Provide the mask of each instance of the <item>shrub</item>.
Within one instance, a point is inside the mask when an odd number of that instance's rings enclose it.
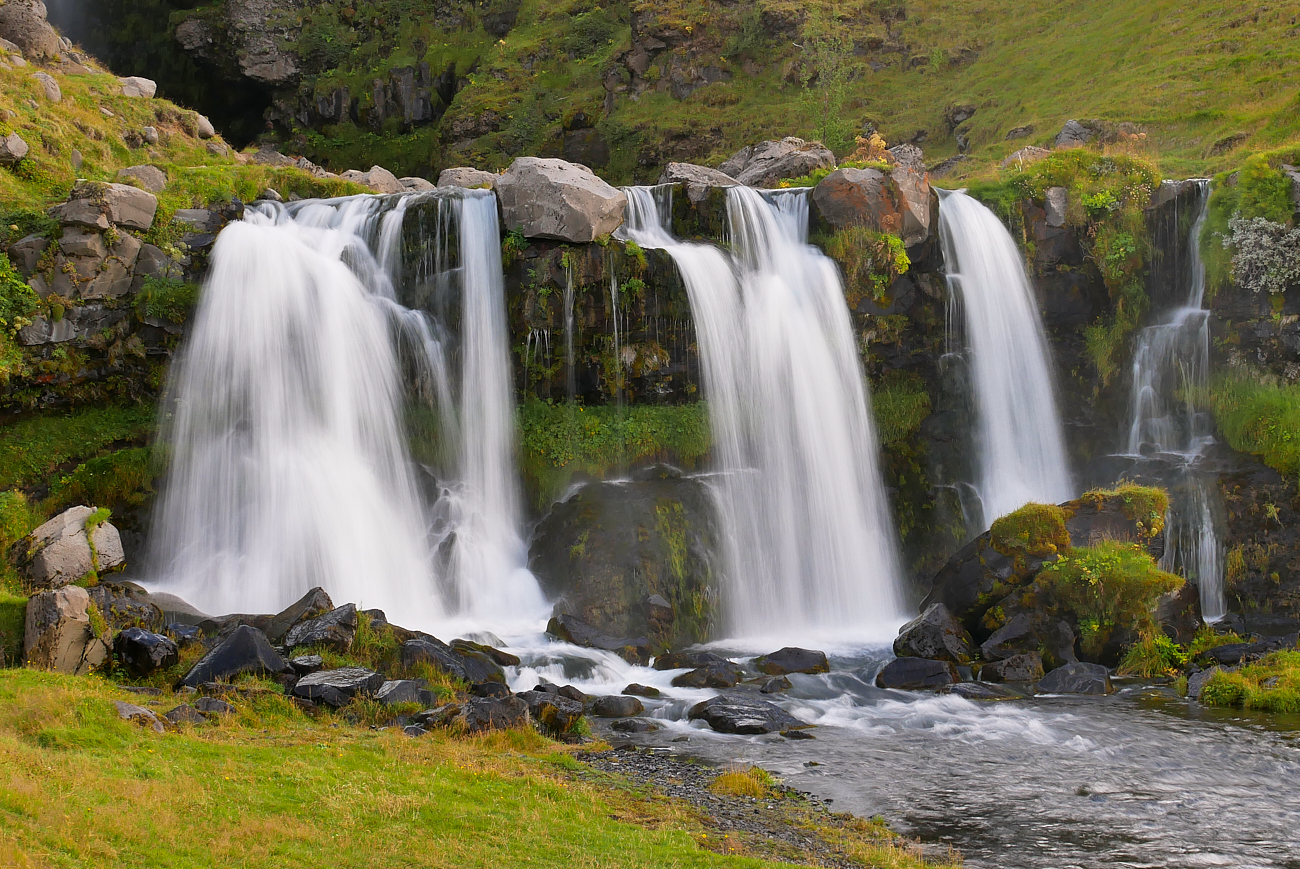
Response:
[[[1152,620],[1152,611],[1161,596],[1181,586],[1185,580],[1175,575],[1161,570],[1141,545],[1116,541],[1102,541],[1093,546],[1071,549],[1039,572],[1038,583],[1060,607],[1074,614],[1079,624],[1083,650],[1092,655],[1098,655],[1113,629],[1158,631]]]
[[[35,312],[40,299],[15,270],[7,254],[0,254],[0,385],[4,384],[21,369],[23,361],[22,353],[13,340],[19,329],[31,322],[30,318]]]
[[[1175,675],[1182,666],[1186,664],[1188,656],[1181,647],[1161,631],[1144,631],[1136,642],[1129,648],[1119,666],[1119,674],[1151,678]]]

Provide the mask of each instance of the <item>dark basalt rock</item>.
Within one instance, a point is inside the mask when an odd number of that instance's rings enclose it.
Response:
[[[521,663],[519,657],[491,646],[462,639],[455,639],[449,644],[454,650],[475,652],[483,654],[490,658],[493,662],[501,667],[512,666],[517,666]]]
[[[796,740],[809,740],[817,738],[813,734],[805,730],[800,730],[788,729],[780,732],[781,736],[787,739]]]
[[[952,662],[918,658],[898,658],[886,665],[876,677],[877,687],[905,690],[930,690],[961,681]]]
[[[675,687],[702,688],[726,688],[733,687],[743,679],[743,670],[737,665],[727,660],[720,663],[713,663],[674,677],[671,684]]]
[[[461,708],[459,704],[451,703],[423,711],[411,717],[412,723],[429,729],[446,726],[460,714]]]
[[[441,673],[471,683],[493,681],[505,683],[504,670],[487,655],[469,648],[453,648],[433,637],[423,636],[406,642],[400,648],[400,658],[404,667],[411,667],[420,662],[428,663]]]
[[[592,715],[603,718],[627,718],[639,715],[644,711],[644,706],[636,697],[613,695],[597,698],[592,707]]]
[[[174,726],[183,724],[196,725],[206,724],[208,720],[204,714],[190,704],[181,704],[164,714],[163,718]]]
[[[357,624],[357,612],[354,604],[349,603],[335,609],[319,617],[300,622],[292,626],[285,636],[284,645],[291,653],[295,648],[320,646],[341,653],[346,653],[351,647],[356,634]]]
[[[829,672],[830,668],[827,657],[824,652],[791,647],[785,647],[775,652],[757,657],[753,662],[758,670],[766,675],[781,676],[796,673],[814,674]]]
[[[1005,659],[989,663],[980,670],[980,680],[986,682],[1034,682],[1043,678],[1044,673],[1041,655],[1035,651],[1011,656]]]
[[[458,657],[465,676],[465,680],[472,683],[489,682],[495,682],[506,683],[505,674],[503,669],[492,657],[461,641],[462,645],[458,646],[454,643],[449,648]]]
[[[453,721],[461,725],[466,733],[472,734],[524,726],[530,722],[530,705],[517,694],[503,698],[472,697],[461,706],[459,715]]]
[[[418,703],[427,707],[432,705],[436,700],[434,693],[428,689],[428,684],[422,679],[416,680],[392,680],[383,682],[375,695],[376,700],[386,705],[394,705],[402,703]]]
[[[515,695],[525,703],[533,720],[552,733],[561,734],[568,732],[583,717],[584,709],[583,704],[555,693],[534,690],[520,693]]]
[[[1082,662],[1074,662],[1055,669],[1046,674],[1035,687],[1038,692],[1052,694],[1072,694],[1105,695],[1113,692],[1108,669],[1101,665]]]
[[[1187,687],[1187,697],[1192,700],[1199,700],[1205,685],[1215,673],[1224,671],[1224,668],[1217,666],[1191,674],[1188,678]]]
[[[547,627],[547,633],[565,642],[584,647],[601,649],[615,653],[630,663],[640,665],[648,665],[652,651],[649,641],[644,636],[632,639],[612,637],[572,615],[563,614],[551,618]]]
[[[324,662],[322,657],[318,655],[305,655],[291,658],[289,663],[292,668],[294,673],[301,677],[318,671],[324,668]]]
[[[179,651],[175,642],[164,636],[136,627],[132,627],[122,631],[117,637],[114,643],[114,651],[128,671],[139,677],[143,677],[176,664],[179,660]]]
[[[920,616],[903,626],[893,644],[894,653],[898,657],[912,657],[951,661],[958,664],[970,663],[973,643],[969,634],[942,601],[931,605]]]
[[[206,715],[215,715],[222,716],[235,714],[236,710],[232,704],[214,697],[205,697],[207,696],[196,699],[193,705],[196,710]]]
[[[618,732],[629,733],[640,733],[653,732],[659,730],[659,726],[644,718],[627,718],[614,721],[611,725],[611,729]]]
[[[636,683],[632,683],[625,687],[622,692],[624,695],[652,698],[657,698],[661,696],[660,690],[651,686],[647,686]]]
[[[264,634],[251,626],[240,625],[201,659],[181,680],[181,685],[192,687],[219,680],[228,680],[240,674],[271,675],[284,672],[290,668],[285,661],[271,646]]]
[[[197,626],[177,623],[171,623],[165,626],[166,633],[171,636],[180,648],[184,648],[194,644],[202,644],[202,632]]]
[[[762,681],[760,688],[760,693],[767,694],[777,693],[790,690],[792,684],[789,679],[784,676],[778,676]]]
[[[1282,650],[1294,650],[1297,645],[1297,634],[1253,643],[1244,643],[1228,644],[1208,649],[1199,656],[1203,660],[1222,666],[1235,666],[1262,658],[1272,652]]]
[[[472,684],[470,688],[470,693],[475,696],[501,698],[511,696],[512,692],[506,684],[498,682],[491,681]]]
[[[810,726],[774,704],[750,695],[735,693],[726,693],[702,702],[691,708],[689,715],[690,720],[704,720],[716,732],[742,734],[759,734],[798,729]]]
[[[372,697],[382,687],[385,681],[382,675],[365,668],[351,667],[316,672],[300,679],[293,689],[294,696],[338,708],[345,706],[356,697]]]
[[[1014,699],[1021,699],[1027,695],[999,684],[995,684],[984,682],[962,682],[941,687],[938,692],[942,694],[953,694],[974,701],[992,701]]]
[[[653,665],[654,669],[660,671],[687,668],[695,669],[716,664],[731,663],[726,659],[714,653],[700,650],[685,650],[662,655],[656,658]]]
[[[555,693],[586,705],[591,699],[588,695],[575,687],[570,685],[560,686]]]
[[[299,622],[311,619],[329,612],[334,608],[329,596],[320,588],[314,588],[297,601],[278,614],[233,614],[202,620],[197,624],[204,635],[225,637],[239,626],[245,625],[253,627],[265,633],[270,641],[277,644],[282,642],[291,627]]]
[[[157,632],[163,630],[166,619],[161,608],[147,599],[147,592],[137,584],[121,581],[102,581],[86,591],[110,628],[121,630],[131,627],[143,628],[151,632]]]

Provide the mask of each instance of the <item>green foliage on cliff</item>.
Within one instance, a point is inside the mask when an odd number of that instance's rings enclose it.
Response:
[[[1092,546],[1072,548],[1041,569],[1036,582],[1061,606],[1073,613],[1079,622],[1082,650],[1091,655],[1098,655],[1113,629],[1144,630],[1153,633],[1159,628],[1152,624],[1152,613],[1159,597],[1182,586],[1184,579],[1161,570],[1148,552],[1141,545],[1114,541],[1102,541]]]
[[[14,339],[19,329],[28,324],[37,307],[39,300],[35,293],[22,279],[13,266],[7,254],[0,254],[0,387],[5,386],[13,374],[20,370],[22,363],[22,354]]]
[[[0,428],[0,489],[41,485],[58,466],[73,460],[83,460],[100,454],[117,442],[140,442],[149,438],[154,430],[155,408],[141,405],[108,406],[22,417]]]
[[[1294,205],[1290,197],[1290,178],[1279,168],[1284,164],[1300,163],[1300,149],[1291,147],[1272,150],[1248,156],[1235,171],[1224,171],[1214,177],[1209,211],[1200,239],[1201,254],[1207,270],[1207,291],[1212,296],[1215,291],[1228,287],[1233,275],[1232,265],[1233,251],[1224,245],[1224,240],[1231,236],[1229,223],[1235,216],[1246,219],[1263,218],[1284,226],[1291,226],[1293,219]]]
[[[175,324],[181,324],[185,322],[198,299],[199,289],[197,285],[173,278],[150,277],[145,279],[141,288],[136,294],[134,304],[138,316],[168,321]]]
[[[927,384],[919,374],[896,368],[887,373],[871,390],[872,407],[879,439],[882,447],[888,447],[906,440],[914,434],[931,411],[931,402]]]
[[[1223,436],[1234,449],[1260,456],[1266,464],[1285,475],[1293,476],[1300,472],[1300,385],[1278,383],[1276,379],[1258,371],[1229,369],[1214,378],[1210,391],[1210,406]]]
[[[153,484],[157,470],[152,460],[150,447],[134,447],[91,459],[78,465],[71,473],[56,480],[51,486],[50,492],[42,506],[44,512],[52,516],[67,507],[83,504],[105,505],[116,509],[142,507],[153,492]]]
[[[1200,699],[1205,705],[1241,708],[1276,713],[1300,713],[1300,651],[1282,651],[1271,654],[1261,661],[1247,664],[1234,672],[1220,670],[1212,675],[1203,688]]]
[[[894,280],[908,271],[911,264],[901,237],[888,233],[882,233],[863,226],[853,226],[833,233],[827,237],[815,240],[840,267],[845,278],[845,296],[850,308],[856,308],[864,296],[878,302],[883,300]]]
[[[676,406],[573,406],[530,400],[519,407],[521,470],[534,493],[537,506],[544,507],[561,494],[575,474],[604,479],[621,470],[658,459],[691,467],[706,456],[712,443],[707,412],[704,403]]]
[[[1064,509],[1055,505],[1029,503],[1015,511],[994,521],[990,529],[992,547],[1003,555],[1014,556],[1018,559],[1026,555],[1041,557],[1049,556],[1070,547],[1070,536],[1065,523],[1069,516]]]
[[[1112,489],[1093,489],[1081,496],[1080,500],[1099,508],[1108,500],[1118,499],[1127,518],[1134,522],[1140,536],[1149,539],[1161,533],[1165,525],[1165,518],[1169,508],[1169,496],[1165,489],[1122,482]]]

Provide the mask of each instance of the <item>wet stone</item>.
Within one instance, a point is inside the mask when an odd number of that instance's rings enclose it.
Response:
[[[906,657],[896,659],[885,666],[876,677],[877,687],[905,690],[931,690],[960,681],[952,662]]]
[[[592,714],[598,717],[607,718],[627,718],[639,715],[644,711],[644,707],[640,700],[630,696],[612,695],[597,698],[592,707]]]

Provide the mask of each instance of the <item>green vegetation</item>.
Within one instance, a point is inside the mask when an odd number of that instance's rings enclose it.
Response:
[[[1210,404],[1220,431],[1233,449],[1260,456],[1266,464],[1285,475],[1294,476],[1300,472],[1300,385],[1278,383],[1276,379],[1257,371],[1229,369],[1215,377],[1211,385]]]
[[[1092,546],[1072,548],[1041,569],[1037,582],[1059,605],[1075,614],[1078,620],[1082,649],[1091,656],[1099,654],[1114,629],[1124,629],[1156,634],[1159,628],[1152,623],[1152,612],[1157,601],[1162,595],[1180,587],[1184,579],[1161,570],[1148,552],[1140,545],[1115,541],[1102,541]]]
[[[1029,503],[1015,511],[994,521],[990,529],[991,544],[994,549],[1004,555],[1013,556],[1019,561],[1026,555],[1044,557],[1066,550],[1070,544],[1070,536],[1065,523],[1069,516],[1064,509],[1055,505]]]
[[[150,277],[145,279],[141,288],[136,294],[134,304],[138,316],[168,321],[175,324],[183,324],[197,302],[199,289],[196,285],[173,278]]]
[[[1203,687],[1200,699],[1206,705],[1239,708],[1277,713],[1300,713],[1300,651],[1280,651],[1269,655],[1259,662],[1246,664],[1236,671],[1220,671],[1213,674]]]
[[[134,447],[91,459],[79,465],[69,474],[53,482],[48,496],[42,504],[43,512],[52,515],[77,504],[103,505],[114,509],[137,508],[144,506],[154,491],[153,484],[157,471],[152,460],[152,450],[148,447]]]
[[[713,793],[735,796],[746,796],[758,799],[767,797],[774,783],[772,776],[762,768],[750,766],[726,770],[719,774],[708,787]]]
[[[22,659],[27,598],[0,587],[0,669],[15,666],[21,663]]]
[[[529,400],[519,407],[521,460],[523,474],[535,493],[538,506],[543,508],[561,494],[574,474],[604,477],[623,466],[659,459],[692,467],[708,453],[712,441],[707,412],[703,403],[677,406],[592,407],[572,406]]]
[[[897,235],[877,232],[866,227],[854,226],[836,232],[820,241],[823,251],[838,263],[844,275],[846,299],[851,309],[855,309],[864,296],[876,302],[885,302],[889,288],[898,277],[906,273],[911,265],[902,240]]]
[[[1118,668],[1119,675],[1138,676],[1149,678],[1164,677],[1176,675],[1187,662],[1189,656],[1179,645],[1162,632],[1148,630],[1141,633],[1137,642],[1132,645],[1125,654]]]
[[[1081,496],[1081,500],[1094,506],[1100,508],[1105,501],[1116,498],[1121,501],[1123,511],[1126,517],[1135,523],[1141,536],[1149,539],[1155,537],[1163,531],[1169,507],[1169,495],[1164,489],[1123,482],[1110,489],[1093,489]]]
[[[0,254],[0,387],[5,386],[13,374],[20,370],[22,363],[22,354],[14,339],[19,329],[31,322],[32,315],[36,312],[39,300],[35,293],[22,279],[13,266],[7,254]]]
[[[917,373],[895,368],[887,373],[871,391],[872,406],[878,434],[882,447],[888,447],[901,443],[912,436],[931,412],[931,403],[928,388],[923,378]]]
[[[1197,632],[1192,642],[1187,648],[1186,653],[1189,660],[1193,660],[1200,655],[1212,648],[1224,645],[1246,642],[1244,639],[1231,630],[1221,634],[1209,625],[1203,625]]]
[[[1271,150],[1247,156],[1235,172],[1224,171],[1214,177],[1209,210],[1200,238],[1201,254],[1207,270],[1207,292],[1210,296],[1229,285],[1233,276],[1233,251],[1223,243],[1231,237],[1230,222],[1235,218],[1250,220],[1261,218],[1282,226],[1291,225],[1293,208],[1290,198],[1290,179],[1279,169],[1282,165],[1300,162],[1300,148],[1290,147]]]
[[[81,460],[107,453],[113,445],[122,442],[143,442],[153,435],[155,408],[142,405],[109,406],[22,417],[0,429],[0,489],[35,486],[44,482],[59,466],[74,460]]]

